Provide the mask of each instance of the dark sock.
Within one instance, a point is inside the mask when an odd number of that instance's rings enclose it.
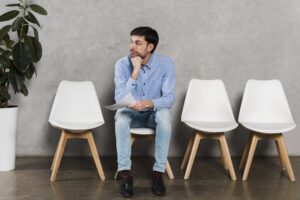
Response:
[[[131,170],[121,170],[123,171],[119,171],[119,175],[124,178],[128,178],[127,177],[129,178],[132,177]]]

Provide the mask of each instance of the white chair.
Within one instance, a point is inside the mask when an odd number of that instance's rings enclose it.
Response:
[[[279,80],[248,80],[244,93],[239,115],[238,122],[251,131],[249,137],[249,141],[244,151],[240,164],[239,169],[243,169],[245,167],[243,175],[243,180],[247,180],[247,179],[255,150],[258,141],[262,139],[274,139],[275,141],[281,164],[283,170],[286,168],[291,181],[295,181],[295,179],[283,138],[282,133],[289,131],[295,128],[296,125],[292,117],[284,91]]]
[[[236,180],[236,177],[229,151],[224,132],[230,131],[234,129],[238,126],[234,118],[231,107],[224,84],[221,80],[202,80],[192,79],[189,84],[185,100],[181,118],[181,121],[190,127],[196,130],[194,139],[191,138],[187,147],[181,167],[182,170],[189,159],[184,179],[188,179],[190,174],[193,163],[199,146],[200,140],[208,138],[217,140],[220,147],[222,157],[225,169],[229,169],[232,180]]]
[[[62,81],[59,85],[54,101],[49,119],[51,125],[56,128],[62,129],[62,131],[58,146],[51,167],[52,172],[50,180],[55,181],[56,177],[63,154],[67,140],[75,138],[87,140],[90,147],[95,164],[99,175],[102,180],[105,180],[105,177],[91,130],[104,124],[104,121],[96,92],[93,83],[89,81],[80,82]]]
[[[132,128],[130,129],[131,135],[131,145],[133,145],[133,144],[136,139],[140,139],[145,138],[154,139],[155,141],[155,129],[149,128]],[[170,165],[168,161],[167,160],[166,170],[167,174],[170,179],[174,179],[174,176]],[[117,179],[118,172],[116,172],[114,178]]]

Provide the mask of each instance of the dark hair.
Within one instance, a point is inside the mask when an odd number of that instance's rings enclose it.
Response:
[[[150,52],[152,53],[154,52],[159,41],[159,37],[157,31],[154,29],[150,27],[138,27],[134,29],[133,29],[130,34],[132,37],[133,35],[140,36],[144,36],[146,41],[147,42],[153,44],[154,46],[153,50]]]

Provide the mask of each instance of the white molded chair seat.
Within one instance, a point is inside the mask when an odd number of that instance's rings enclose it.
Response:
[[[248,80],[244,92],[239,115],[238,122],[251,130],[257,131],[263,133],[272,133],[271,131],[274,130],[273,133],[281,133],[292,130],[296,125],[291,114],[287,99],[282,86],[279,80]],[[273,124],[273,128],[271,127]]]
[[[209,133],[209,132],[213,133],[220,132],[225,132],[230,131],[234,129],[238,126],[238,123],[231,121],[233,122],[202,122],[196,121],[194,122],[190,121],[186,121],[185,124],[192,128]]]
[[[181,117],[181,121],[190,127],[196,130],[195,137],[190,139],[189,143],[184,156],[181,167],[183,170],[187,163],[187,166],[184,179],[189,179],[190,174],[200,141],[207,138],[217,140],[219,144],[224,164],[225,169],[229,169],[232,180],[236,180],[236,176],[234,170],[224,132],[230,131],[236,128],[238,125],[235,120],[224,84],[221,80],[200,80],[194,79],[190,81],[187,92]]]
[[[242,180],[247,180],[252,161],[258,141],[265,139],[273,139],[275,142],[280,160],[280,163],[283,170],[287,169],[288,174],[291,181],[295,181],[295,179],[282,134],[295,128],[296,125],[291,114],[287,99],[282,86],[279,80],[248,80],[244,92],[239,115],[238,122],[251,131],[249,136],[249,140],[244,150],[242,158],[239,167],[240,170],[244,169]]]
[[[49,119],[49,123],[56,128],[62,129],[61,136],[54,157],[51,168],[52,172],[50,180],[55,181],[64,150],[68,139],[84,139],[88,141],[97,170],[100,178],[104,181],[105,177],[102,167],[97,149],[91,130],[104,124],[104,121],[101,109],[95,88],[91,81],[76,82],[68,81],[62,81],[60,83],[54,100]]]
[[[283,133],[287,132],[294,129],[296,126],[296,124],[292,122],[290,123],[270,123],[248,122],[241,122],[242,125],[247,128],[256,132],[264,133],[266,134]]]
[[[63,129],[78,132],[93,129],[98,127],[102,125],[104,123],[100,121],[80,122],[75,122],[63,121],[59,121],[51,120],[51,125],[56,128],[60,128]]]
[[[92,82],[90,81],[75,82],[71,81],[61,81],[57,90],[57,91],[49,118],[49,122],[53,127],[58,128],[75,131],[81,131],[93,129],[98,127],[105,123],[104,121],[101,109],[95,88]]]
[[[145,135],[151,135],[155,134],[155,129],[149,128],[131,128],[130,130],[132,134]]]

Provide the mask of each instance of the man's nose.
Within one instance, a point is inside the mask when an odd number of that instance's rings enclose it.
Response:
[[[134,50],[136,46],[134,44],[130,44],[130,50]]]

